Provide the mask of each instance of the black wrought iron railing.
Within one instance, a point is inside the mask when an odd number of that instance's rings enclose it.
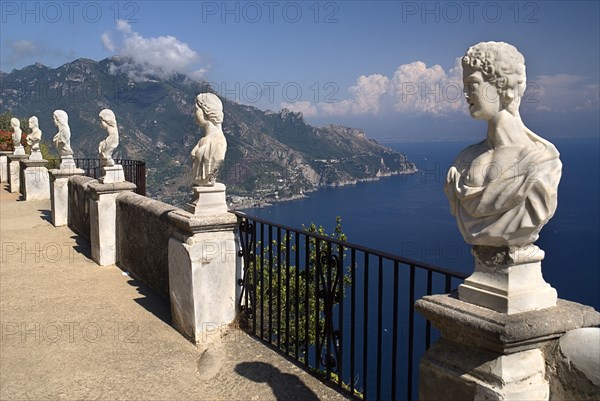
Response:
[[[412,400],[417,396],[416,392],[419,358],[439,335],[424,318],[414,312],[414,301],[424,295],[450,292],[465,278],[464,274],[382,252],[323,235],[280,225],[239,212],[234,212],[239,218],[241,249],[240,255],[244,260],[244,275],[238,284],[243,287],[240,297],[240,323],[247,331],[272,346],[345,394],[361,400]]]
[[[142,160],[115,159],[115,163],[122,165],[126,181],[134,183],[137,187],[135,192],[141,195],[146,195],[146,162]],[[100,159],[84,158],[73,158],[77,167],[85,171],[85,175],[94,178],[98,178],[102,176],[102,167]],[[48,169],[58,169],[61,161],[60,159],[49,159]]]

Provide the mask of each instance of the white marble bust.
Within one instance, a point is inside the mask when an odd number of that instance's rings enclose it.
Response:
[[[119,143],[119,136],[115,114],[111,109],[103,109],[99,114],[100,123],[106,131],[107,135],[106,139],[100,142],[99,147],[99,152],[101,160],[103,166],[108,167],[116,165],[111,155]]]
[[[24,148],[21,143],[22,135],[22,131],[20,127],[20,120],[16,118],[11,118],[10,122],[11,124],[11,128],[13,132],[12,137],[14,148],[13,155],[17,156],[25,156],[25,152]]]
[[[30,147],[32,151],[40,151],[40,143],[42,136],[42,132],[39,127],[39,122],[37,116],[32,116],[28,121],[29,127],[32,131],[27,137],[27,142]]]
[[[224,160],[227,147],[227,143],[222,128],[222,124],[224,116],[222,102],[215,94],[209,93],[200,93],[196,98],[195,116],[197,124],[204,129],[204,135],[198,142],[191,152],[193,159],[193,184],[199,186],[214,186],[216,181],[217,174]]]
[[[62,110],[55,110],[53,114],[53,119],[55,124],[58,129],[58,133],[54,136],[53,141],[57,149],[59,154],[62,158],[66,156],[72,156],[73,152],[70,145],[71,134],[69,125],[68,124],[68,116],[66,112]]]
[[[22,131],[20,127],[20,123],[19,119],[15,118],[11,118],[10,122],[11,124],[11,128],[13,132],[12,136],[13,144],[15,148],[21,145]]]
[[[526,80],[524,59],[514,46],[501,42],[483,42],[470,47],[462,60],[464,88],[470,114],[475,119],[487,121],[487,134],[484,140],[468,147],[459,154],[448,172],[445,191],[450,203],[452,213],[466,242],[472,245],[522,247],[531,244],[538,239],[538,233],[554,214],[557,206],[557,192],[562,166],[557,149],[553,144],[535,134],[524,125],[519,113],[519,104],[525,90]]]
[[[30,134],[27,135],[27,144],[30,146],[31,150],[30,160],[42,159],[40,148],[40,143],[42,136],[42,132],[39,128],[39,124],[37,116],[33,116],[28,120],[29,128],[32,130]]]

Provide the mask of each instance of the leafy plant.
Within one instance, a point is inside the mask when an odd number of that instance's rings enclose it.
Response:
[[[295,239],[288,235],[281,236],[281,240],[275,239],[265,243],[258,242],[256,246],[258,254],[254,256],[254,262],[246,272],[248,278],[255,281],[249,285],[253,296],[256,325],[255,332],[277,344],[290,355],[297,348],[302,358],[306,358],[310,347],[324,348],[331,337],[326,336],[326,332],[332,334],[333,329],[331,320],[334,308],[343,300],[343,288],[351,284],[348,272],[351,267],[344,268],[341,264],[345,250],[343,246],[326,242],[309,234],[314,234],[347,242],[347,236],[343,233],[341,218],[337,216],[335,229],[330,236],[323,227],[311,224],[302,228],[308,235],[308,242],[298,241],[301,248],[297,248]],[[333,356],[325,355],[324,364]],[[296,261],[300,261],[300,266],[296,266]]]
[[[12,139],[12,132],[5,130],[0,130],[0,151],[13,151],[14,147]]]
[[[51,146],[49,142],[40,142],[40,150],[43,159],[48,160],[55,159],[59,159],[59,157],[55,152],[55,147]]]
[[[335,311],[343,300],[345,288],[351,284],[350,274],[353,266],[343,267],[346,249],[342,244],[332,243],[320,237],[328,237],[344,243],[348,238],[343,232],[340,216],[332,233],[328,235],[325,229],[312,223],[308,226],[303,226],[304,235],[300,234],[281,235],[279,231],[265,243],[257,242],[255,249],[258,253],[253,255],[246,274],[248,295],[252,307],[241,314],[241,327],[252,328],[252,322],[256,322],[253,332],[276,345],[284,352],[305,362],[315,354],[309,355],[310,350],[322,356],[317,366],[308,368],[323,379],[338,383],[340,379],[336,372],[336,368],[341,351],[339,347],[339,328],[335,328]],[[342,387],[349,391],[351,387],[346,383],[342,383]],[[355,396],[362,398],[360,391],[354,390]]]
[[[6,131],[10,132],[11,130],[11,126],[10,121],[13,117],[12,113],[8,110],[1,114],[0,115],[0,130],[2,131]]]

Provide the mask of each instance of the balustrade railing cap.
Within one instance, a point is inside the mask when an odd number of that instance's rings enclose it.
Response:
[[[63,177],[68,177],[76,175],[83,175],[85,174],[85,170],[78,168],[74,167],[76,168],[58,169],[49,169],[48,171],[50,175],[51,178],[54,177],[58,178]]]
[[[44,159],[33,160],[27,159],[23,159],[19,161],[25,165],[25,167],[44,167],[48,164],[48,160]]]
[[[29,157],[29,155],[19,155],[9,154],[7,156],[10,161],[21,161],[21,160]]]
[[[439,329],[443,338],[465,345],[507,354],[538,348],[541,344],[558,337],[570,330],[585,327],[593,327],[600,324],[600,314],[591,307],[568,301],[559,299],[555,307],[512,314],[501,313],[459,300],[455,294],[425,296],[415,303],[415,309],[429,320],[433,326]]]
[[[97,182],[90,183],[89,187],[93,195],[95,195],[121,192],[124,191],[133,191],[136,189],[136,185],[130,182],[124,181],[125,182],[109,183],[105,184]]]
[[[168,217],[173,224],[186,233],[192,234],[207,231],[224,231],[234,229],[237,225],[237,217],[234,215],[229,213],[225,213],[214,215],[198,216],[180,209],[168,213]]]

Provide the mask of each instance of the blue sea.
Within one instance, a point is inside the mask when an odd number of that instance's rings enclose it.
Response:
[[[400,143],[387,145],[407,155],[420,168],[417,174],[395,176],[345,187],[321,189],[302,199],[281,203],[265,208],[246,210],[247,214],[277,223],[299,228],[312,223],[323,226],[331,233],[335,225],[336,216],[341,216],[343,229],[351,242],[404,257],[467,273],[473,271],[473,258],[456,225],[443,190],[447,170],[458,152],[474,141],[456,142]],[[537,245],[546,252],[542,267],[544,278],[558,291],[559,297],[591,306],[600,311],[600,168],[599,164],[600,144],[598,139],[589,138],[553,139],[561,154],[563,173],[559,188],[558,208],[554,217],[542,230]],[[384,293],[382,326],[385,332],[382,345],[382,354],[391,355],[391,314],[392,295],[388,288]],[[369,399],[375,399],[376,336],[372,334],[368,341],[370,351],[367,364],[370,378],[367,393]],[[391,378],[389,357],[382,364],[382,394],[389,398]],[[424,331],[415,331],[414,370],[424,351]],[[405,386],[407,349],[402,348],[398,360],[401,367],[399,387]],[[347,383],[352,379],[348,374],[348,361],[351,350],[345,349],[343,380]],[[398,335],[406,345],[407,316],[400,316],[403,329]],[[360,377],[356,383],[358,389],[363,388],[363,363],[359,362],[356,369]],[[369,315],[377,316],[377,301],[371,296]],[[376,270],[372,271],[369,287],[376,294]],[[360,308],[357,313],[357,327],[361,327],[364,317]],[[415,397],[418,375],[414,375],[412,383]],[[391,281],[390,271],[386,271],[383,281],[387,283]],[[347,318],[344,323],[344,336],[348,334],[349,326]],[[357,345],[362,343],[362,334],[357,330]],[[356,274],[361,282],[356,285],[362,289],[362,275]],[[357,350],[356,360],[361,361],[361,351]]]
[[[469,246],[464,243],[449,209],[448,202],[442,190],[448,167],[459,151],[473,142],[447,142],[399,143],[386,145],[406,154],[419,168],[419,173],[385,178],[375,182],[366,182],[346,187],[321,189],[302,199],[279,203],[267,208],[246,210],[248,214],[278,223],[300,228],[313,222],[332,232],[336,216],[341,216],[343,228],[349,241],[409,258],[468,273],[474,268]],[[542,265],[544,278],[558,291],[559,297],[592,306],[600,311],[600,147],[598,138],[567,138],[552,140],[561,153],[563,173],[559,188],[559,203],[555,216],[542,230],[537,245],[547,253]]]

